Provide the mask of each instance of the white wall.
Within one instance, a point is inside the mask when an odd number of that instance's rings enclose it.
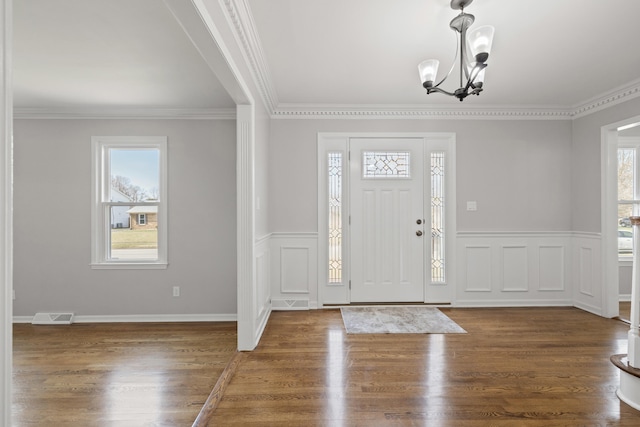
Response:
[[[39,311],[73,311],[77,316],[132,315],[222,315],[232,319],[236,312],[236,161],[235,120],[15,120],[15,239],[14,316],[30,316]],[[165,270],[91,270],[90,265],[90,182],[91,160],[90,143],[92,135],[164,135],[168,136],[169,246],[169,267]],[[181,286],[181,297],[172,297],[172,286]]]

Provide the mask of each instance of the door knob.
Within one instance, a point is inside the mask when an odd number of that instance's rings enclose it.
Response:
[[[422,237],[423,233],[421,230],[417,230],[419,231],[416,231],[416,235],[420,237],[421,235]]]
[[[422,224],[422,220],[420,219],[419,219],[415,222],[419,225]]]

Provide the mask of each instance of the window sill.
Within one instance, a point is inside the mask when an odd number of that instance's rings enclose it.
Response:
[[[126,270],[131,269],[135,270],[156,269],[167,269],[168,263],[159,263],[137,262],[121,262],[119,263],[113,262],[109,263],[91,263],[91,269],[101,269]]]

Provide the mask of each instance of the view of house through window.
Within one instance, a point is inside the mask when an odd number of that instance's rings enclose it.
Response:
[[[159,179],[159,149],[135,149],[109,148],[109,167],[111,215],[110,250],[109,259],[120,260],[130,259],[145,260],[158,260],[158,206],[154,204],[158,202],[160,184]]]

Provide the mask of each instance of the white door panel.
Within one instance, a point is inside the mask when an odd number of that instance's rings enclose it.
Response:
[[[352,138],[351,143],[350,199],[351,213],[351,302],[411,302],[424,301],[424,267],[423,158],[423,138]],[[422,224],[417,224],[417,220],[421,220]]]

